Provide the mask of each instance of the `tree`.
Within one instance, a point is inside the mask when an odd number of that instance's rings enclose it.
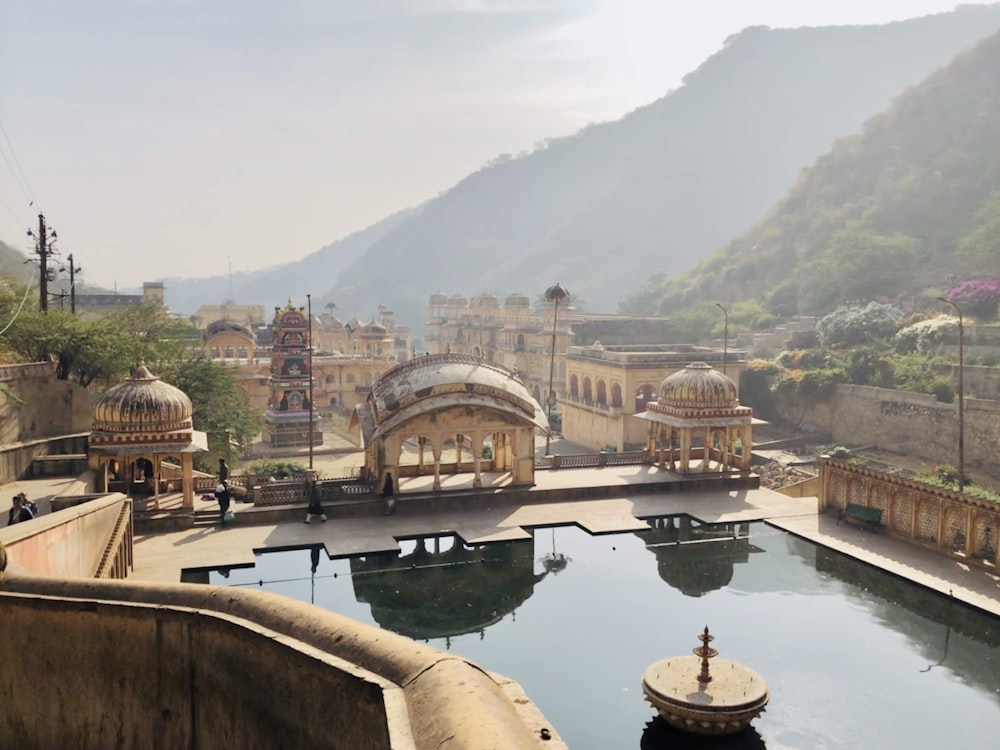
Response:
[[[245,394],[238,388],[232,370],[224,364],[211,360],[202,352],[188,354],[161,365],[160,377],[186,393],[192,402],[194,428],[207,433],[209,453],[199,455],[197,464],[213,468],[219,457],[234,459],[241,448],[263,429],[263,414],[250,406]]]

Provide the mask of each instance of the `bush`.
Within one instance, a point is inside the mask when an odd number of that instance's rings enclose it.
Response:
[[[938,358],[929,358],[917,353],[898,356],[895,359],[895,385],[898,389],[910,392],[932,394],[940,401],[947,403],[953,402],[955,397],[955,389],[951,379],[938,373],[937,367],[943,362]]]
[[[247,468],[246,472],[250,474],[255,474],[271,476],[276,479],[286,479],[303,472],[307,471],[307,467],[299,462],[285,459],[263,459],[250,464]]]
[[[849,346],[864,343],[874,339],[888,339],[898,330],[904,315],[898,306],[872,302],[864,306],[842,306],[820,320],[817,324],[817,332],[822,346]]]
[[[1000,280],[994,279],[974,280],[964,282],[952,288],[944,295],[945,299],[958,303],[965,313],[984,320],[993,320],[997,319],[998,305],[1000,301]]]
[[[915,352],[922,354],[929,354],[937,350],[951,331],[957,329],[958,318],[948,315],[942,315],[935,318],[921,321],[907,326],[898,331],[893,338],[893,344],[897,352],[901,354],[907,354]]]

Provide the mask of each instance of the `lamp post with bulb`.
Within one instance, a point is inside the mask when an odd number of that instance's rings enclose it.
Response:
[[[548,302],[554,302],[553,328],[552,335],[550,361],[550,375],[547,398],[547,419],[549,420],[550,428],[546,435],[546,442],[545,451],[548,456],[550,444],[552,412],[555,398],[553,390],[554,378],[554,362],[556,342],[556,336],[559,302],[569,298],[569,292],[558,283],[545,290],[544,299]]]
[[[958,417],[959,426],[958,445],[958,476],[959,492],[964,492],[965,483],[964,474],[964,339],[963,312],[957,303],[950,299],[943,297],[936,298],[941,301],[954,307],[958,315],[958,331],[959,335],[958,344]]]

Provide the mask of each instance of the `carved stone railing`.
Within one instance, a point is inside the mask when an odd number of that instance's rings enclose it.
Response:
[[[850,504],[881,509],[885,531],[895,537],[979,564],[1000,565],[997,538],[1000,527],[1000,503],[850,462],[821,456],[819,460],[820,470],[819,506],[821,510],[831,509],[841,512]]]
[[[94,577],[99,578],[125,579],[133,568],[133,537],[132,504],[131,499],[123,503],[117,520],[106,545]]]
[[[649,462],[645,451],[607,452],[602,452],[595,454],[551,455],[535,461],[535,469],[598,468],[608,466],[639,465]]]

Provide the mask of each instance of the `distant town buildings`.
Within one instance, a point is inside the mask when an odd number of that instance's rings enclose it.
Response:
[[[639,316],[603,315],[576,315],[570,306],[560,308],[558,320],[554,320],[554,305],[540,300],[533,306],[526,294],[507,295],[502,306],[492,294],[481,294],[468,299],[460,295],[431,294],[428,305],[427,344],[429,354],[457,353],[481,356],[516,371],[537,402],[545,404],[551,372],[561,433],[570,441],[596,449],[620,450],[645,447],[649,426],[632,415],[645,411],[647,403],[656,401],[661,380],[695,362],[705,362],[722,371],[724,358],[728,375],[737,381],[747,358],[746,351],[663,343],[671,337],[670,319]],[[594,338],[598,335],[608,336],[604,344]]]

